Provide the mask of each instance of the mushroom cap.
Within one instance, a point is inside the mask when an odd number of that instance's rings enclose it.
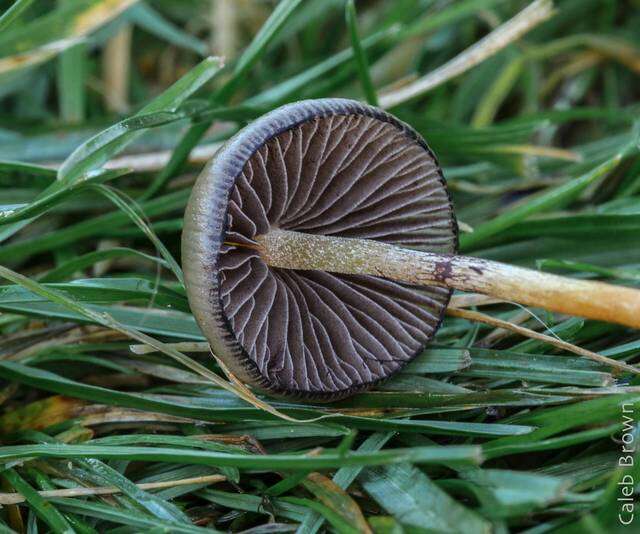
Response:
[[[385,111],[343,98],[300,101],[272,111],[244,128],[226,143],[203,170],[194,187],[186,210],[182,242],[182,259],[188,298],[194,315],[215,353],[239,379],[274,394],[330,402],[370,387],[394,374],[423,350],[440,325],[452,290],[438,287],[416,287],[377,277],[279,269],[267,265],[251,247],[255,237],[276,228],[315,234],[371,239],[432,252],[451,254],[457,251],[457,224],[442,172],[433,153],[417,132]]]

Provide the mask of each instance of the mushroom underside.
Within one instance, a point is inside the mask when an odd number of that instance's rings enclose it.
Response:
[[[207,271],[217,278],[208,301],[230,335],[205,331],[215,349],[223,345],[222,356],[236,371],[242,358],[242,378],[273,392],[330,400],[367,387],[389,377],[424,349],[439,327],[451,290],[437,287],[418,288],[377,277],[279,269],[266,264],[255,249],[255,238],[275,228],[315,234],[372,239],[403,246],[443,253],[454,253],[457,245],[456,227],[449,198],[438,164],[426,146],[414,132],[385,113],[359,104],[336,113],[317,106],[302,120],[283,128],[282,114],[273,119],[275,133],[268,135],[268,118],[234,140],[233,146],[256,143],[256,131],[266,137],[255,146],[233,179],[227,181],[226,211],[219,252],[212,260],[214,265]],[[215,170],[230,168],[219,160],[205,170],[207,187],[200,187],[200,194],[225,185]],[[233,155],[228,148],[219,157],[227,160]]]

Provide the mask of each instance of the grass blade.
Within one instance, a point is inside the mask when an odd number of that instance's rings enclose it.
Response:
[[[217,105],[225,105],[231,97],[247,73],[252,67],[265,53],[269,44],[282,29],[288,19],[300,4],[302,0],[281,0],[271,15],[239,58],[235,65],[230,79],[217,91],[213,94],[210,100]],[[146,200],[161,191],[168,180],[176,175],[186,162],[191,151],[200,141],[213,121],[209,120],[192,126],[180,141],[166,166],[153,181],[143,196]]]
[[[361,42],[358,31],[356,10],[354,0],[348,0],[345,5],[345,11],[346,21],[350,37],[354,56],[358,70],[360,80],[367,102],[372,105],[378,106],[378,98],[370,76],[368,61]]]
[[[71,183],[79,178],[83,174],[100,167],[140,135],[141,131],[131,130],[126,121],[115,125],[102,132],[79,147],[67,158],[58,171],[58,179],[66,183]],[[211,57],[204,60],[181,79],[143,108],[134,116],[137,118],[159,112],[172,113],[191,95],[212,79],[220,70],[221,66],[220,61],[216,58]]]
[[[23,12],[27,10],[33,2],[35,0],[16,0],[0,17],[0,32],[5,30],[7,28],[17,19],[21,16]]]
[[[623,158],[622,154],[618,154],[591,171],[578,178],[571,180],[564,184],[541,194],[518,207],[514,208],[475,228],[472,234],[462,234],[460,241],[460,248],[464,251],[472,250],[482,244],[482,242],[532,215],[553,209],[564,207],[571,202],[590,185],[604,177],[619,165]]]
[[[518,39],[537,25],[546,20],[552,15],[552,9],[553,5],[551,0],[536,0],[512,19],[498,28],[471,47],[438,69],[402,88],[384,93],[380,96],[380,105],[384,108],[392,108],[418,97],[462,73],[478,64]]]
[[[436,531],[479,532],[491,532],[491,525],[480,516],[459,504],[433,482],[422,472],[413,465],[401,463],[397,465],[366,469],[359,478],[364,488],[386,511],[395,516],[397,520],[410,526],[419,528],[425,525]]]
[[[237,467],[241,469],[310,470],[332,469],[344,466],[380,465],[411,462],[423,464],[428,463],[436,464],[445,461],[450,462],[475,464],[480,461],[479,448],[474,446],[428,447],[420,447],[408,449],[392,449],[375,452],[365,452],[353,451],[343,455],[330,452],[317,456],[310,456],[301,454],[277,455],[259,455],[229,454],[157,447],[98,446],[86,445],[67,445],[60,444],[54,448],[48,445],[33,445],[7,446],[0,449],[0,462],[8,462],[20,459],[33,458],[84,458],[125,459],[133,461],[149,461],[176,462],[217,467]]]
[[[42,497],[13,469],[6,469],[0,474],[17,492],[21,493],[33,508],[36,513],[44,522],[48,524],[52,531],[58,534],[69,534],[74,532],[73,528],[59,511]]]

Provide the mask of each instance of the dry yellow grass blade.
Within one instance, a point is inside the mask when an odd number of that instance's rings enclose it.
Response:
[[[509,322],[478,312],[451,307],[447,309],[447,315],[458,317],[508,330],[530,338],[546,342],[556,347],[612,367],[619,370],[640,374],[640,370],[633,366],[626,364],[558,339]]]
[[[112,486],[105,486],[101,487],[82,487],[52,490],[39,491],[38,494],[45,499],[52,498],[59,498],[80,497],[96,495],[108,495],[120,493],[122,489]],[[142,490],[151,490],[198,484],[210,484],[225,481],[227,477],[217,474],[211,475],[159,482],[145,483],[137,484],[137,487]],[[25,502],[26,498],[19,493],[0,493],[0,505],[13,505]]]
[[[12,71],[26,68],[46,61],[54,57],[61,52],[83,40],[84,37],[105,24],[114,19],[134,4],[139,0],[103,0],[78,13],[68,26],[66,33],[58,39],[36,48],[5,57],[0,60],[0,74],[5,74]]]
[[[553,2],[549,0],[536,0],[507,22],[442,66],[406,86],[381,94],[379,100],[381,108],[391,108],[425,93],[472,68],[511,44],[538,25],[552,16],[553,12]]]
[[[75,35],[85,35],[89,33],[99,26],[110,20],[115,18],[139,0],[104,0],[97,4],[93,5],[83,12],[74,20],[72,33]]]
[[[531,145],[496,145],[491,148],[491,152],[507,154],[514,154],[547,158],[567,161],[578,162],[582,161],[582,158],[580,154],[574,151],[552,147]]]
[[[5,57],[0,59],[0,75],[5,74],[42,63],[54,57],[58,54],[66,49],[79,43],[83,39],[76,37],[69,37],[71,38],[61,39],[29,51]]]
[[[118,33],[108,40],[102,58],[104,98],[107,109],[119,113],[126,113],[129,109],[130,56],[133,27],[129,24],[121,28]]]

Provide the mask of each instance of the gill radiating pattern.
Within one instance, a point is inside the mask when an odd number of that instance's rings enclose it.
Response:
[[[272,227],[318,234],[375,239],[400,245],[452,254],[455,248],[450,205],[435,161],[423,147],[392,123],[359,114],[342,114],[311,119],[271,138],[249,158],[229,195],[226,243],[253,244],[255,236],[268,232]],[[336,391],[386,378],[417,353],[434,334],[450,291],[440,288],[418,289],[370,276],[337,275],[315,271],[291,271],[268,267],[251,248],[224,244],[219,261],[222,305],[237,339],[264,377],[277,386],[307,391]]]

